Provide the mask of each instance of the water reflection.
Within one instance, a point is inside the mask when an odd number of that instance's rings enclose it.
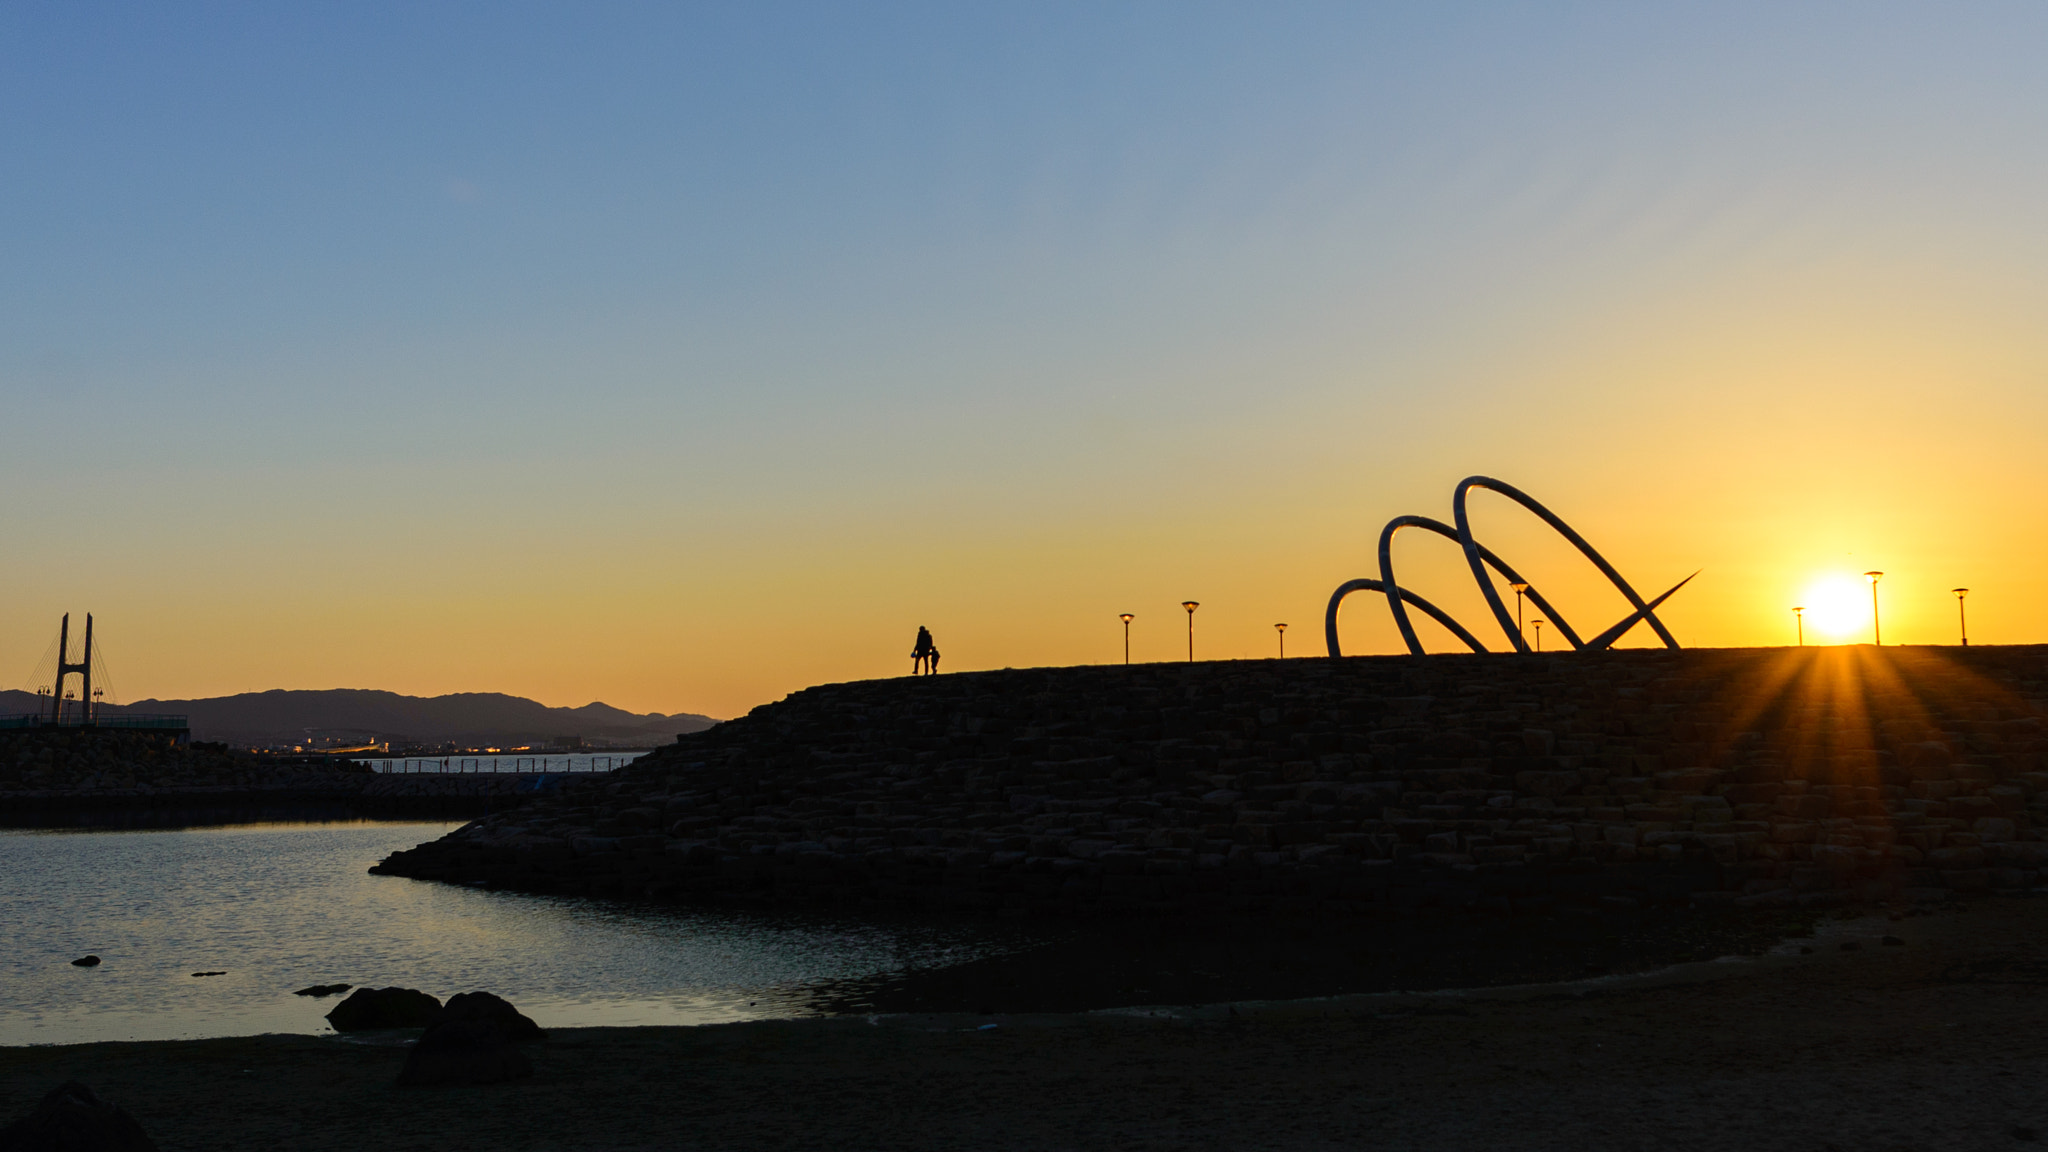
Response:
[[[1044,933],[980,922],[729,913],[475,890],[365,873],[381,857],[452,830],[453,824],[381,821],[142,831],[6,831],[0,840],[0,1045],[321,1031],[334,1000],[295,997],[291,990],[318,983],[415,986],[439,996],[482,987],[509,998],[544,1026],[705,1023],[809,1012],[813,988],[892,971],[952,965],[1031,947]],[[97,968],[77,969],[68,962],[90,952],[104,958]]]

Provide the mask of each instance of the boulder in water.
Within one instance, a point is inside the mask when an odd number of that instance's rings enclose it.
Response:
[[[73,966],[86,967],[96,966],[102,963],[101,958],[96,955],[90,954],[74,960],[70,962]]]
[[[0,1147],[13,1152],[156,1152],[157,1147],[136,1120],[119,1107],[98,1099],[88,1086],[70,1080],[48,1093],[31,1113],[0,1131]]]
[[[360,988],[325,1015],[338,1032],[418,1027],[432,1023],[442,1008],[440,1001],[431,995],[412,989],[389,987],[381,989]]]
[[[448,1000],[434,1021],[434,1025],[455,1021],[486,1021],[498,1024],[512,1043],[543,1042],[547,1035],[535,1022],[521,1013],[509,1002],[489,992],[477,991],[457,994]]]
[[[431,1025],[412,1048],[395,1084],[402,1087],[420,1087],[491,1084],[529,1077],[533,1071],[530,1061],[519,1049],[507,1025],[497,1019],[451,1019]]]
[[[348,991],[352,986],[344,982],[334,984],[318,984],[294,991],[293,995],[319,998]]]

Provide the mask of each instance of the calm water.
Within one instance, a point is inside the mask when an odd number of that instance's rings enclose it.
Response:
[[[365,873],[383,855],[444,834],[453,823],[358,822],[150,831],[0,831],[0,1045],[325,1031],[324,1013],[339,1001],[292,996],[291,990],[317,983],[416,987],[440,997],[481,988],[507,997],[544,1026],[708,1023],[806,1012],[818,983],[983,959],[1029,945],[1022,933],[984,924],[738,915],[476,890]],[[68,961],[89,953],[103,957],[98,968],[75,968]]]

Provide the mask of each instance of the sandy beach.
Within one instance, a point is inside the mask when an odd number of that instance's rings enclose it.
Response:
[[[0,1113],[13,1118],[58,1081],[74,1076],[134,1114],[164,1149],[536,1148],[1254,1149],[1393,1148],[1925,1149],[2026,1147],[2048,1129],[2048,903],[2012,897],[1894,921],[1882,912],[1835,919],[1763,957],[1686,964],[1653,973],[1465,992],[1397,993],[1077,1014],[854,1016],[705,1027],[561,1030],[533,1050],[533,1079],[477,1089],[394,1089],[404,1036],[359,1040],[294,1036],[0,1049]]]

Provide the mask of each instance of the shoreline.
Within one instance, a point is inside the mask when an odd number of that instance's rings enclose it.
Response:
[[[533,1079],[479,1088],[404,1090],[390,1086],[404,1055],[392,1044],[295,1035],[0,1049],[0,1117],[11,1120],[58,1081],[75,1076],[135,1116],[164,1149],[285,1146],[311,1150],[447,1143],[494,1148],[1324,1148],[1366,1141],[1404,1146],[1755,1148],[2017,1146],[2048,1132],[2048,1106],[2039,1093],[2048,1001],[2048,904],[2003,897],[1897,922],[1879,914],[1826,923],[1813,940],[1764,957],[1568,983],[1084,1013],[845,1016],[684,1027],[562,1029],[532,1048]]]

